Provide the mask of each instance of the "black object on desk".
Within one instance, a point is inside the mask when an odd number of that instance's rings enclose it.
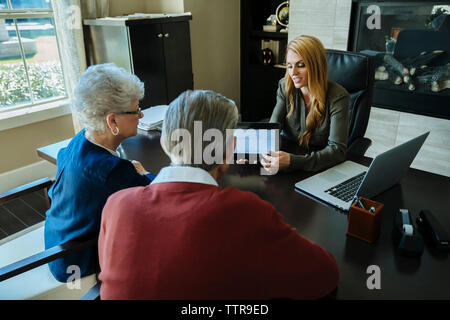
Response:
[[[411,218],[409,210],[405,209],[400,209],[394,216],[394,240],[397,250],[398,254],[406,256],[415,257],[422,256],[424,249],[424,244],[422,236],[416,231]]]
[[[428,210],[422,210],[419,215],[417,219],[417,223],[419,227],[420,232],[422,232],[424,236],[431,240],[434,247],[439,250],[446,251],[450,251],[450,247],[449,243],[450,241],[450,237],[448,233],[438,221],[434,215]]]

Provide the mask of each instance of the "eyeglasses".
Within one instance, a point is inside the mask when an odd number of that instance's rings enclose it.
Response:
[[[118,113],[119,114],[133,114],[140,115],[142,112],[140,107],[139,106],[138,110],[134,111],[130,111]]]

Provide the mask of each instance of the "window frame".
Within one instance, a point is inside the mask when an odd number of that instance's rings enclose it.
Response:
[[[65,96],[62,96],[36,101],[32,92],[31,95],[31,101],[27,103],[2,107],[0,109],[0,131],[10,129],[12,123],[15,123],[14,127],[48,119],[71,113],[70,108],[70,102],[65,75],[65,70],[63,60],[61,57],[61,50],[58,39],[58,32],[54,17],[54,13],[51,1],[49,8],[22,9],[0,9],[0,19],[13,19],[20,49],[22,62],[24,66],[28,85],[31,85],[28,73],[28,63],[27,63],[19,29],[19,23],[16,19],[43,18],[51,18],[53,22],[55,36],[57,45],[59,61],[61,66],[65,91]],[[14,119],[11,124],[5,121],[13,117],[23,118],[24,122],[19,119]],[[32,113],[36,113],[36,121],[32,120]],[[8,5],[12,8],[10,0],[7,0]],[[55,108],[62,108],[62,110],[55,110]],[[55,116],[52,116],[52,112],[55,112]],[[42,119],[44,114],[44,119]]]

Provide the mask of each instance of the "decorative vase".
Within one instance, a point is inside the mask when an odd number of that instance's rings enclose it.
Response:
[[[396,44],[396,40],[392,38],[388,39],[387,38],[385,44],[386,48],[386,53],[391,54],[395,53],[394,52],[395,44]]]

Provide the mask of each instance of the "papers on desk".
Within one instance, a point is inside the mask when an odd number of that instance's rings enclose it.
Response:
[[[161,105],[157,106],[154,106],[142,111],[143,115],[144,115],[139,121],[138,128],[142,130],[148,131],[156,129],[156,127],[162,124],[165,117],[166,112],[168,108],[168,105]]]

